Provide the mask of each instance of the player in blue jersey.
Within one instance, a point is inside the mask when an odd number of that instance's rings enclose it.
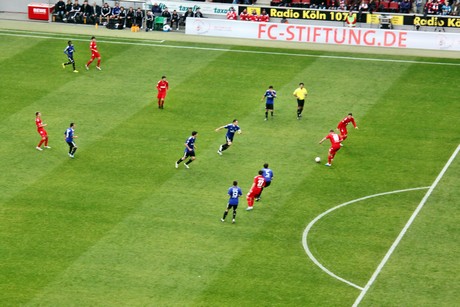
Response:
[[[76,139],[77,137],[74,133],[75,124],[71,122],[69,128],[67,128],[64,134],[65,134],[65,140],[69,146],[69,152],[68,154],[70,158],[74,158],[74,155],[77,149],[77,147],[74,141],[75,137]]]
[[[265,116],[265,120],[268,120],[268,113],[270,110],[271,116],[273,119],[274,111],[274,100],[276,97],[276,92],[273,88],[273,86],[269,86],[269,87],[266,91],[261,100],[262,102],[265,98],[266,99]]]
[[[197,135],[198,131],[193,131],[190,137],[186,140],[185,144],[184,155],[175,163],[175,167],[178,168],[178,165],[188,157],[191,158],[183,165],[187,168],[189,168],[189,164],[193,162],[195,159],[195,149],[196,147],[195,142]]]
[[[240,187],[238,187],[238,183],[237,181],[233,181],[233,186],[228,189],[228,193],[227,193],[230,197],[227,206],[226,210],[224,211],[223,218],[221,218],[221,221],[224,222],[226,217],[227,216],[230,209],[233,209],[233,216],[232,223],[235,223],[236,213],[239,201],[239,197],[242,196],[242,191]]]
[[[240,134],[242,133],[242,131],[238,125],[238,120],[234,119],[232,123],[229,124],[215,129],[216,132],[222,129],[227,129],[226,138],[226,143],[221,145],[220,146],[218,151],[216,152],[220,155],[222,155],[222,152],[230,147],[233,141],[234,135],[236,132]]]
[[[262,191],[270,185],[274,175],[272,170],[269,168],[269,164],[267,163],[265,163],[262,170],[263,174],[262,174],[265,180],[265,184],[262,188],[259,194],[257,195],[255,200],[258,201],[259,201],[261,197]]]
[[[62,66],[65,70],[66,65],[68,65],[72,64],[73,66],[73,71],[74,73],[78,73],[75,66],[74,55],[75,49],[72,43],[72,41],[68,41],[68,46],[64,49],[64,53],[66,54],[68,58],[68,62],[67,63],[63,63]]]

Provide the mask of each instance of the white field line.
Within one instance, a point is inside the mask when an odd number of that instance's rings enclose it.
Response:
[[[358,306],[366,294],[369,289],[372,285],[394,251],[405,234],[408,229],[411,225],[420,211],[423,207],[433,191],[436,187],[455,158],[460,150],[460,145],[458,145],[456,149],[440,173],[433,183],[416,209],[388,251],[385,256],[360,294],[352,306],[354,307]]]
[[[199,47],[170,45],[162,44],[166,40],[152,41],[152,43],[140,42],[134,42],[97,40],[99,43],[131,45],[140,46],[147,46],[168,48],[181,49],[188,49],[210,51],[226,52],[230,51],[233,53],[244,53],[255,54],[276,55],[282,56],[305,57],[335,59],[361,61],[389,62],[392,63],[420,64],[450,66],[460,66],[460,63],[436,62],[429,62],[409,60],[388,59],[378,58],[368,58],[340,56],[317,55],[302,53],[276,52],[263,51],[249,50],[245,50],[218,48]],[[63,40],[63,37],[58,37],[35,34],[19,34],[12,32],[6,34],[7,30],[1,30],[0,35],[47,39],[56,39]],[[86,39],[71,39],[75,41],[89,41]],[[70,37],[71,33],[66,36]]]
[[[308,243],[308,234],[314,224],[326,215],[336,210],[348,205],[372,198],[386,195],[399,193],[412,191],[426,189],[430,187],[420,187],[416,188],[413,188],[380,193],[372,195],[367,196],[344,203],[334,207],[322,213],[309,223],[303,233],[302,241],[304,249],[311,260],[320,268],[325,272],[332,277],[341,281],[349,285],[362,291],[364,288],[353,283],[335,274],[322,265],[314,256],[309,248]]]

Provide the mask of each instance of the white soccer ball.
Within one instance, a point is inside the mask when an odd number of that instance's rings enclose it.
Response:
[[[165,32],[169,32],[171,29],[172,28],[168,25],[164,25],[163,27],[163,31]]]
[[[241,128],[240,131],[239,129],[237,133],[239,134],[243,133],[242,132]]]
[[[316,163],[319,163],[321,161],[320,157],[316,157],[315,160]]]

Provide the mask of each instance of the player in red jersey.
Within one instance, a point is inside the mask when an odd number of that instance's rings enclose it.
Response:
[[[93,36],[91,39],[90,46],[91,54],[91,58],[87,63],[85,66],[86,70],[89,70],[89,66],[97,57],[97,64],[96,68],[99,70],[101,70],[100,64],[101,60],[101,57],[99,51],[98,53],[96,38]]]
[[[258,175],[254,177],[253,183],[248,193],[246,198],[248,203],[248,208],[245,210],[249,210],[248,211],[253,209],[254,202],[256,197],[261,193],[263,188],[265,185],[265,179],[263,175],[263,171],[261,169],[258,173]]]
[[[329,166],[331,166],[336,153],[341,147],[341,143],[342,139],[341,138],[338,134],[334,133],[334,129],[331,129],[328,135],[323,138],[318,144],[322,144],[326,139],[329,139],[331,143],[331,146],[329,150],[328,161],[329,162],[324,165]]]
[[[167,92],[169,89],[169,84],[166,78],[166,76],[162,76],[161,80],[157,83],[156,87],[158,91],[157,97],[158,99],[158,108],[163,109],[164,107],[164,103]]]
[[[44,150],[40,147],[44,144],[44,148],[50,149],[52,147],[48,146],[48,136],[46,130],[43,128],[47,126],[47,124],[42,123],[41,117],[41,113],[40,112],[36,112],[36,117],[35,121],[37,128],[37,130],[41,137],[41,139],[39,143],[36,148],[36,149],[40,151]]]
[[[348,113],[348,114],[344,119],[339,122],[337,128],[340,132],[340,136],[344,141],[347,137],[347,133],[348,133],[347,129],[347,125],[351,122],[356,130],[358,128],[355,121],[355,120],[352,115],[352,113]]]

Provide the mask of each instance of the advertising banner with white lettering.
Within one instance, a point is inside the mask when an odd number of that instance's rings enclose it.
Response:
[[[194,12],[198,7],[205,17],[208,17],[214,15],[220,15],[224,16],[228,13],[229,8],[233,6],[236,10],[238,5],[227,4],[223,3],[203,2],[192,2],[190,1],[186,2],[164,1],[157,1],[158,4],[163,10],[166,6],[171,13],[174,9],[181,14],[181,15],[187,11],[190,6]]]
[[[410,48],[420,49],[443,50],[453,50],[460,51],[460,34],[456,33],[427,32],[407,31],[374,29],[370,28],[355,28],[285,24],[235,21],[216,19],[200,19],[193,18],[187,19],[186,34],[195,35],[239,38],[258,39],[276,41],[287,41],[301,43],[313,43],[377,47]]]

